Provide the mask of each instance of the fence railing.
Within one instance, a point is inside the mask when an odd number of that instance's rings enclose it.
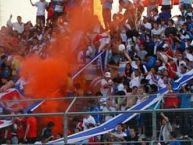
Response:
[[[0,114],[0,118],[2,119],[2,118],[6,119],[6,118],[25,117],[34,116],[39,118],[40,117],[47,117],[62,116],[63,118],[63,129],[64,143],[67,144],[68,142],[68,130],[72,128],[69,128],[69,124],[72,123],[68,120],[71,118],[77,117],[84,118],[81,116],[90,115],[99,115],[104,116],[109,115],[114,116],[118,114],[131,113],[138,114],[142,114],[146,116],[146,114],[150,114],[151,116],[150,121],[151,119],[152,125],[151,123],[152,130],[151,128],[152,136],[151,140],[145,141],[130,142],[131,143],[142,143],[142,142],[151,144],[153,145],[158,143],[159,141],[158,137],[159,127],[160,118],[159,117],[161,112],[165,114],[169,113],[173,113],[181,115],[182,114],[187,114],[187,116],[192,116],[193,118],[193,108],[178,108],[162,109],[158,109],[140,110],[120,111],[101,111],[89,112],[87,111],[83,112],[79,111],[79,110],[75,112],[70,110],[73,106],[78,100],[91,99],[97,99],[101,97],[90,97],[84,96],[86,97],[78,97],[56,98],[44,99],[42,100],[52,101],[71,100],[67,108],[64,112],[44,113],[21,114]],[[100,144],[111,143],[107,141],[105,142],[99,141],[101,142],[96,142],[92,144]],[[28,101],[41,100],[39,99],[30,99],[32,100],[26,99],[28,100],[17,100],[20,101]],[[125,144],[129,142],[116,142],[117,143]],[[192,140],[184,140],[190,142],[193,144]],[[120,97],[120,96],[113,96],[115,98]],[[11,100],[6,100],[11,102],[13,101]],[[183,142],[183,139],[179,141]],[[180,93],[177,95],[181,95]],[[146,95],[144,96],[148,96],[150,95]],[[179,119],[183,119],[185,118],[181,118]],[[125,96],[121,96],[121,97],[124,97]],[[192,95],[193,95],[193,94],[189,94]],[[172,119],[174,118],[169,118]],[[193,130],[193,125],[192,128]],[[193,131],[192,134],[193,136]]]

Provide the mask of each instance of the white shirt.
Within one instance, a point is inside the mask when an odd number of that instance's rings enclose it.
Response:
[[[170,123],[168,122],[167,121],[166,125],[162,125],[160,131],[160,138],[162,136],[163,137],[163,141],[166,141],[170,139],[170,132],[172,131],[172,127]]]
[[[103,96],[103,97],[107,97],[108,93],[110,93],[111,89],[112,88],[107,87],[106,89],[105,85],[106,87],[109,83],[108,84],[107,80],[103,79],[101,81],[101,86],[100,91]]]
[[[193,55],[192,54],[187,52],[188,51],[185,51],[185,55],[186,57],[189,61],[193,61]]]
[[[149,73],[146,77],[147,80],[149,80],[149,84],[151,85],[155,84],[153,85],[157,85],[157,76],[152,74],[153,73]]]
[[[166,84],[165,84],[163,79],[161,78],[159,78],[158,83],[158,87],[161,88],[165,88],[166,86]]]
[[[12,23],[10,18],[7,23],[7,25],[13,28],[13,30],[17,31],[19,34],[23,33],[24,29],[24,24],[23,23],[19,24],[18,22]]]
[[[152,26],[151,23],[148,22],[143,24],[145,28],[150,30],[151,28],[152,30]]]
[[[83,118],[83,126],[84,130],[89,129],[88,127],[90,123],[91,124],[94,126],[96,125],[96,122],[93,116],[89,115],[88,117]]]
[[[64,5],[64,0],[55,0],[53,1],[57,3],[55,6],[54,11],[57,12],[63,12],[64,7],[63,3]]]
[[[135,77],[131,79],[130,84],[130,88],[133,88],[134,86],[139,87],[141,84],[140,85],[141,79],[138,75],[138,77]]]
[[[37,16],[45,16],[45,11],[48,5],[48,3],[44,1],[45,2],[38,1],[40,2],[37,2],[34,4],[37,8]]]
[[[162,35],[160,34],[164,31],[160,28],[156,29],[155,28],[151,30],[152,35]]]

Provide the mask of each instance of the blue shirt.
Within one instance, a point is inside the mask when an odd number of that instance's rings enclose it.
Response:
[[[175,141],[172,141],[168,144],[171,145],[181,145],[179,141],[177,140],[173,140]]]
[[[191,108],[191,95],[187,94],[181,94],[183,95],[179,95],[179,97],[181,101],[179,102],[181,102],[180,107],[181,108]]]

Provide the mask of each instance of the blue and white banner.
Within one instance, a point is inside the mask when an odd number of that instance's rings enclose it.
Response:
[[[141,103],[133,106],[133,107],[127,110],[128,113],[126,113],[120,114],[111,119],[104,123],[99,126],[83,131],[72,135],[68,136],[68,143],[71,144],[84,140],[88,139],[88,138],[104,134],[109,132],[114,129],[117,124],[122,123],[124,123],[130,120],[138,114],[136,113],[132,113],[128,111],[135,110],[144,110],[148,108],[156,103],[162,98],[163,94],[165,94],[169,91],[168,90],[167,88],[163,88],[161,89],[160,89],[156,96],[151,96],[149,97]],[[176,86],[172,88],[175,89],[177,88],[180,89],[181,86],[185,84],[190,80],[193,78],[193,70],[191,70],[191,71],[185,74],[173,83],[176,83]],[[53,141],[52,141],[47,144],[64,144],[64,138],[60,138],[60,139]]]
[[[178,90],[185,84],[190,80],[193,79],[193,70],[190,71],[184,74],[172,84],[173,91],[174,89],[175,91]]]

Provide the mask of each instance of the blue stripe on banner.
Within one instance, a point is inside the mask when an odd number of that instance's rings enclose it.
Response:
[[[193,70],[189,71],[189,72],[185,74],[177,80],[172,84],[173,90],[177,90],[188,81],[192,79],[193,79]]]
[[[90,137],[95,136],[97,134],[101,134],[105,132],[109,132],[110,130],[114,129],[117,124],[121,123],[129,119],[130,120],[138,114],[136,113],[131,113],[127,112],[129,113],[125,113],[118,115],[107,122],[106,122],[102,124],[98,127],[93,128],[76,134],[72,135],[68,137],[68,143],[72,143],[77,142],[83,140],[89,136]],[[147,108],[156,103],[158,99],[156,96],[150,96],[148,99],[141,103],[128,110],[139,110]],[[49,142],[52,143],[58,143],[62,141],[63,141],[63,137],[62,139],[58,140],[55,142]],[[151,103],[152,102],[154,103]]]
[[[166,93],[167,93],[168,89],[167,88],[163,88],[158,91],[158,97],[156,96],[151,96],[143,102],[134,106],[131,108],[127,110],[129,112],[127,113],[120,114],[111,119],[97,127],[75,134],[68,136],[68,143],[74,143],[87,139],[87,138],[103,134],[109,132],[107,131],[111,131],[117,124],[131,120],[137,113],[130,113],[129,111],[132,110],[142,110],[146,109],[160,100],[161,96],[162,95]],[[178,88],[183,85],[188,81],[193,78],[193,70],[180,77],[177,81],[176,79],[175,83],[179,85],[177,86]],[[55,144],[64,143],[64,139],[62,138],[57,140],[49,142],[48,144]]]

